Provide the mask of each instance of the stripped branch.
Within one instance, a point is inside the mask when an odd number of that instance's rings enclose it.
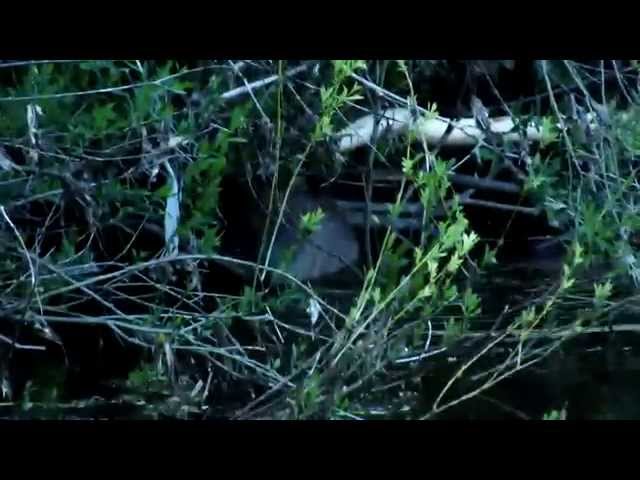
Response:
[[[366,145],[372,144],[383,136],[394,137],[412,132],[418,138],[423,138],[428,145],[439,145],[441,141],[444,147],[473,147],[482,141],[485,135],[476,125],[475,118],[464,118],[456,122],[443,117],[431,118],[413,118],[409,108],[393,108],[383,112],[378,130],[379,134],[374,137],[374,115],[367,115],[355,121],[337,134],[338,146],[338,151],[344,153]],[[520,140],[520,135],[512,118],[507,116],[490,118],[490,133],[500,135],[506,142]],[[534,123],[530,123],[526,129],[527,141],[538,142],[542,139],[542,129]],[[592,114],[588,115],[589,121],[593,123],[593,128],[597,128]],[[452,131],[447,133],[448,125],[453,125]]]

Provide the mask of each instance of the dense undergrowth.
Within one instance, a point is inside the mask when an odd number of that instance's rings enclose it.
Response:
[[[638,70],[635,62],[515,61],[131,61],[5,61],[0,64],[0,363],[3,415],[10,416],[331,419],[463,416],[464,406],[534,366],[543,365],[609,331],[634,332],[635,292],[640,276],[637,255],[640,221],[636,207],[639,141]],[[572,406],[557,404],[564,411],[537,412],[538,418],[564,418]]]

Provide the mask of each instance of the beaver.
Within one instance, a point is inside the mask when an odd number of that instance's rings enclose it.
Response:
[[[265,235],[261,261],[265,262],[280,209],[284,209],[268,259],[267,267],[280,269],[302,282],[317,281],[331,277],[344,270],[353,269],[360,256],[360,244],[353,228],[331,198],[326,195],[311,192],[304,183],[296,180],[289,194],[285,205],[275,201],[270,219],[268,235]],[[263,233],[267,225],[267,215],[264,198],[268,196],[268,191],[262,193],[257,203],[263,203],[252,207],[248,215],[246,208],[240,226],[243,232],[238,241],[230,240],[228,253],[235,257],[253,261],[257,257]],[[302,215],[322,209],[323,214],[315,230],[302,235],[300,224]],[[254,267],[224,262],[225,266],[246,279],[254,277]],[[229,231],[234,239],[239,235],[233,233],[234,225],[230,222]],[[274,281],[284,280],[281,275],[274,275]],[[248,254],[245,250],[257,250]]]

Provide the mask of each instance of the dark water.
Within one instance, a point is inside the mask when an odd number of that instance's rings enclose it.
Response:
[[[555,410],[564,410],[567,419],[585,420],[600,419],[640,419],[640,366],[638,362],[640,351],[637,338],[618,338],[615,343],[601,338],[598,346],[587,346],[583,339],[566,345],[562,352],[550,356],[543,362],[520,372],[469,400],[444,412],[436,418],[449,419],[542,419],[545,414]],[[432,377],[427,379],[427,383],[436,379]],[[434,398],[427,394],[427,398]]]

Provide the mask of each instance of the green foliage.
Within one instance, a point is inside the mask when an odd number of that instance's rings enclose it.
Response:
[[[530,361],[532,339],[542,348],[597,323],[616,309],[623,290],[614,276],[581,282],[582,267],[621,257],[625,270],[640,283],[637,253],[640,217],[637,213],[637,160],[640,149],[640,110],[633,104],[620,113],[614,98],[607,102],[612,122],[591,130],[567,113],[570,91],[591,114],[584,89],[576,83],[575,62],[546,62],[548,79],[539,68],[540,92],[562,85],[557,97],[561,118],[553,108],[528,116],[533,107],[507,101],[518,121],[539,125],[542,139],[513,163],[527,175],[525,181],[514,172],[497,172],[517,152],[518,142],[476,149],[479,171],[508,176],[524,188],[522,201],[544,208],[553,224],[567,230],[574,243],[561,271],[532,294],[525,289],[495,309],[491,278],[473,276],[496,262],[496,254],[471,228],[449,178],[459,160],[444,159],[448,149],[431,151],[414,129],[396,139],[379,142],[371,158],[390,169],[401,169],[400,189],[388,210],[391,219],[415,221],[420,232],[412,238],[375,225],[362,282],[349,291],[330,285],[271,281],[272,276],[241,262],[234,267],[250,273],[240,280],[215,264],[228,225],[222,221],[221,189],[225,178],[251,176],[258,160],[270,171],[251,185],[261,203],[270,186],[285,187],[294,176],[325,172],[327,163],[360,177],[358,158],[334,150],[334,133],[362,112],[399,105],[404,97],[409,107],[427,108],[422,120],[439,115],[428,78],[456,79],[451,62],[338,60],[314,65],[296,78],[279,62],[230,62],[211,61],[182,63],[171,61],[97,61],[33,63],[2,69],[0,120],[3,140],[21,169],[0,169],[1,202],[14,225],[0,218],[2,304],[8,320],[30,328],[36,318],[54,318],[58,322],[99,324],[157,357],[154,364],[143,364],[128,375],[127,386],[139,398],[171,397],[182,406],[201,401],[211,407],[236,396],[240,405],[223,404],[224,415],[250,416],[256,412],[274,418],[355,418],[383,410],[390,417],[412,403],[407,399],[427,366],[446,364],[441,348],[464,347],[452,353],[465,367],[451,379],[497,378]],[[182,253],[209,254],[209,259],[174,260],[158,256],[164,233],[163,218],[172,187],[162,166],[168,161],[181,186],[179,234]],[[64,382],[37,380],[26,389],[26,401],[59,401]],[[309,210],[296,219],[300,242],[318,230],[328,214],[320,208]],[[511,61],[466,62],[470,82],[480,70],[495,79],[500,72],[513,69]],[[482,369],[495,360],[494,350],[508,353],[504,364],[480,372],[466,346],[485,339]],[[171,382],[158,366],[167,363],[198,380]],[[361,75],[385,91],[383,103],[371,105]],[[279,268],[294,260],[295,246],[276,258]],[[42,109],[34,125],[27,124],[27,105]],[[403,208],[417,197],[425,213]],[[545,420],[567,415],[556,411],[545,415]],[[32,135],[37,141],[37,157],[32,150]]]
[[[333,118],[345,104],[359,100],[363,98],[359,93],[363,90],[359,84],[353,84],[350,88],[343,84],[349,77],[353,73],[366,67],[365,62],[355,60],[337,60],[333,62],[334,70],[333,82],[327,87],[321,87],[320,91],[321,109],[321,113],[312,138],[315,142],[323,138],[329,136],[333,133]]]
[[[445,347],[449,347],[453,346],[456,342],[460,340],[465,332],[465,325],[462,321],[451,318],[446,322],[445,329],[443,340],[443,344]]]
[[[544,148],[550,145],[559,140],[560,134],[557,127],[554,122],[553,118],[548,116],[544,116],[542,120],[541,125],[541,147]]]
[[[169,391],[168,379],[165,375],[159,374],[158,370],[151,364],[142,363],[137,369],[131,371],[128,376],[126,383],[127,387],[134,393],[132,394],[139,396],[165,394]]]
[[[228,129],[220,131],[213,142],[206,140],[199,143],[196,153],[196,159],[186,169],[184,177],[183,196],[182,203],[186,213],[183,217],[178,232],[183,236],[194,234],[199,240],[199,249],[204,253],[214,253],[220,244],[220,234],[216,221],[218,214],[219,197],[222,179],[228,169],[228,160],[229,148],[231,144],[243,142],[242,138],[237,136],[241,131],[246,121],[246,107],[242,106],[235,108],[232,112]]]
[[[325,216],[325,214],[321,208],[319,208],[314,211],[308,212],[302,215],[299,228],[303,233],[307,234],[315,232],[319,228],[321,223]]]
[[[542,159],[539,152],[532,158],[531,167],[531,171],[527,178],[524,191],[535,194],[539,198],[543,198],[554,186],[558,179],[558,174],[561,168],[560,164],[557,158],[548,158]]]
[[[472,317],[478,315],[480,312],[480,303],[481,301],[479,296],[471,291],[470,289],[466,289],[463,297],[463,301],[462,305],[463,313],[466,318]]]
[[[543,420],[547,421],[552,420],[550,421],[559,420],[566,420],[566,414],[567,416],[566,408],[564,408],[560,410],[552,410],[547,413],[544,414],[543,419]]]
[[[624,148],[634,155],[640,152],[640,108],[634,105],[629,109],[614,118],[614,125],[613,129],[614,133]]]
[[[612,293],[613,286],[610,280],[608,280],[602,284],[594,283],[594,303],[596,307],[602,307],[605,301],[608,300]]]
[[[484,251],[482,259],[480,263],[480,268],[485,269],[493,265],[497,264],[496,254],[496,250],[490,249],[488,245],[485,245]]]

